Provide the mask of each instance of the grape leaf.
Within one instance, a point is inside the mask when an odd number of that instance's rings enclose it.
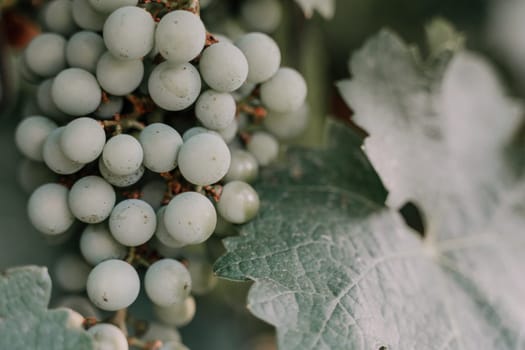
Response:
[[[0,279],[0,349],[21,350],[68,350],[72,349],[79,350],[93,350],[92,338],[85,331],[68,327],[68,312],[63,310],[47,310],[51,295],[51,281],[46,268],[31,266],[12,268],[4,272]]]
[[[256,219],[242,228],[240,236],[224,240],[227,252],[214,266],[220,276],[236,280],[250,279],[255,281],[248,298],[248,306],[255,315],[276,326],[280,349],[488,349],[525,349],[525,283],[521,271],[525,266],[525,234],[525,184],[518,178],[506,156],[513,134],[521,121],[519,107],[506,97],[494,73],[486,62],[472,53],[457,51],[452,58],[425,62],[418,59],[411,48],[390,32],[383,31],[354,56],[351,62],[352,80],[338,85],[356,113],[355,119],[372,135],[365,140],[365,151],[389,191],[387,208],[380,203],[377,186],[362,183],[362,176],[376,177],[365,163],[356,161],[357,152],[347,151],[346,157],[320,157],[314,162],[309,161],[312,151],[304,151],[305,167],[300,171],[278,169],[265,175],[258,189],[262,198],[262,210]],[[426,227],[424,240],[408,228],[395,210],[408,201],[416,203],[424,213]],[[330,143],[348,147],[343,132],[337,131]]]
[[[306,17],[309,18],[313,15],[314,11],[318,12],[327,19],[331,19],[334,15],[335,11],[335,0],[296,0],[296,1],[302,9]]]

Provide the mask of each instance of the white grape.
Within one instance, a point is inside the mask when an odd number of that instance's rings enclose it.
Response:
[[[101,13],[96,11],[91,5],[88,0],[73,0],[72,5],[72,12],[73,18],[76,24],[81,28],[86,30],[97,31],[101,31],[104,25],[106,18],[106,14]]]
[[[288,140],[298,136],[305,130],[308,122],[308,116],[309,110],[308,106],[305,104],[296,111],[288,113],[281,113],[270,111],[269,112],[263,122],[266,129],[280,140]]]
[[[154,306],[154,311],[159,320],[164,323],[172,326],[181,327],[187,325],[193,319],[195,314],[196,308],[195,300],[193,296],[189,296],[181,303],[175,304],[171,306],[166,307]]]
[[[257,160],[260,166],[266,166],[270,164],[276,160],[278,156],[279,152],[279,144],[277,140],[271,135],[265,132],[260,131],[255,133],[251,136],[249,141],[247,145],[247,149]]]
[[[198,244],[204,242],[211,236],[215,229],[216,223],[216,210],[210,200],[203,195],[197,192],[185,192],[177,195],[170,201],[164,212],[164,223],[167,231],[173,239],[183,245]]]
[[[180,135],[177,131],[168,125],[161,123],[154,123],[149,125],[140,132],[139,140],[144,151],[144,166],[150,170],[157,173],[168,172],[174,169],[177,165],[177,156],[180,148],[183,143],[182,137]]]
[[[66,232],[73,224],[75,219],[68,206],[68,189],[61,185],[53,183],[49,183],[41,186],[35,190],[29,199],[27,209],[28,214],[31,224],[39,231],[48,235],[57,235]]]
[[[210,46],[203,51],[199,64],[200,70],[204,81],[213,89],[220,92],[232,92],[240,87],[246,80],[248,73],[248,63],[242,51],[232,44],[224,42],[220,42]]]
[[[155,232],[155,236],[161,243],[167,247],[172,248],[179,248],[184,246],[185,244],[176,240],[168,231],[165,224],[164,219],[165,212],[166,206],[162,206],[157,212],[157,227]]]
[[[89,298],[95,305],[101,309],[109,311],[114,311],[125,308],[132,304],[136,299],[139,293],[140,287],[140,281],[137,271],[129,264],[121,260],[111,259],[102,262],[95,266],[88,276],[87,285],[87,293]]]
[[[91,31],[81,31],[74,34],[68,41],[66,47],[66,59],[70,67],[74,67],[81,68],[91,73],[94,73],[99,59],[105,50],[104,41],[100,35]]]
[[[60,145],[60,141],[61,137],[64,127],[60,127],[51,132],[44,143],[43,148],[43,158],[46,165],[54,172],[58,174],[65,175],[73,174],[82,168],[85,164],[76,162],[70,159],[64,154],[62,149]]]
[[[60,35],[52,33],[42,33],[33,38],[25,50],[24,57],[28,67],[31,71],[42,77],[50,77],[57,74],[66,67],[65,48],[66,44],[66,40]]]
[[[41,116],[30,116],[20,122],[15,131],[15,142],[17,147],[24,156],[35,161],[43,161],[43,146],[48,136],[58,127],[55,123],[49,119]]]
[[[166,192],[168,188],[166,182],[161,180],[155,180],[148,182],[142,187],[141,192],[142,194],[141,199],[145,201],[152,206],[153,210],[158,210],[161,206],[162,201]]]
[[[102,101],[98,108],[94,113],[98,117],[101,119],[110,119],[116,114],[121,112],[124,103],[124,99],[119,96],[108,96],[109,100],[105,101]]]
[[[177,65],[173,65],[167,62],[163,62],[154,68],[150,75],[148,82],[148,89],[151,97],[158,106],[166,110],[173,111],[178,111],[186,109],[196,101],[199,95],[201,88],[201,79],[198,70],[192,65],[188,63]]]
[[[92,7],[97,11],[104,13],[110,13],[121,7],[128,6],[134,6],[138,4],[138,0],[89,0]]]
[[[198,56],[204,47],[206,40],[206,30],[204,24],[198,16],[188,11],[179,10],[168,13],[164,16],[158,24],[155,35],[156,46],[163,57],[168,61],[176,64],[188,62]]]
[[[188,297],[191,290],[191,278],[189,272],[185,266],[177,260],[171,259],[162,259],[151,265],[147,270],[145,275],[144,284],[146,293],[153,303],[157,305],[166,307],[176,304],[183,304],[185,299]]]
[[[116,175],[129,175],[134,173],[141,167],[143,159],[143,150],[141,144],[132,136],[125,134],[119,134],[109,139],[103,149],[102,157],[104,164],[110,172]]]
[[[261,85],[261,102],[270,110],[281,113],[286,113],[295,111],[301,107],[305,101],[307,93],[307,88],[306,83],[302,75],[292,68],[280,68],[273,77]]]
[[[152,16],[144,9],[134,6],[125,6],[117,9],[111,13],[104,24],[103,35],[106,46],[113,56],[122,60],[133,60],[140,59],[148,54],[154,46],[155,23]]]
[[[121,202],[114,207],[109,219],[109,226],[112,236],[120,243],[126,246],[138,246],[147,242],[153,235],[157,226],[156,215],[153,209],[149,204],[144,201],[136,199],[128,199]]]
[[[196,103],[195,112],[198,119],[206,128],[214,130],[219,130],[227,128],[233,121],[235,117],[237,107],[233,96],[229,93],[223,93],[211,90],[207,90],[201,94]]]
[[[68,292],[81,292],[86,288],[87,278],[90,272],[91,268],[82,258],[82,257],[76,254],[66,254],[58,259],[54,267],[53,280],[63,289]]]
[[[126,253],[126,248],[115,240],[112,236],[106,223],[99,223],[101,224],[89,225],[84,229],[80,238],[80,250],[85,260],[92,265],[96,265],[103,261],[110,259],[119,259],[124,257]]]
[[[17,68],[18,68],[17,72],[24,81],[34,84],[38,83],[41,79],[38,75],[29,68],[25,58],[24,55],[20,55],[18,60],[16,61],[18,66]]]
[[[94,112],[99,105],[102,97],[102,92],[96,79],[92,74],[85,70],[78,68],[69,68],[59,73],[55,78],[52,87],[52,97],[57,107],[63,112],[73,116],[79,116],[88,114]]]
[[[239,149],[231,151],[231,162],[230,167],[224,179],[227,183],[228,182],[236,180],[247,182],[252,182],[257,178],[258,174],[258,163],[256,158],[250,153],[244,150]]]
[[[181,147],[178,157],[179,168],[185,179],[194,184],[203,186],[215,183],[222,179],[229,169],[231,158],[230,152],[225,142],[220,136],[209,133],[202,133],[189,138]]]
[[[107,92],[116,96],[123,96],[128,94],[135,90],[140,84],[144,75],[144,66],[141,59],[123,60],[115,58],[110,52],[105,52],[100,58],[96,67],[96,77],[101,87]]]
[[[99,323],[89,328],[87,332],[92,336],[93,342],[94,350],[128,350],[129,348],[127,339],[123,332],[117,327],[111,324],[107,323]]]
[[[281,53],[277,44],[272,38],[265,34],[261,33],[249,33],[239,38],[235,43],[235,44],[244,54],[247,60],[249,68],[247,81],[255,84],[263,82],[271,78],[279,69],[281,60]]]
[[[210,130],[203,127],[196,126],[196,127],[189,128],[189,129],[184,132],[182,137],[184,142],[185,142],[195,135],[203,133],[209,133],[217,135],[219,135],[217,132],[213,131]]]
[[[38,107],[42,112],[45,115],[55,120],[62,121],[66,121],[70,119],[70,117],[59,109],[56,105],[52,97],[52,87],[54,79],[50,78],[41,82],[37,89],[37,95],[36,93]]]
[[[47,30],[61,35],[68,36],[76,31],[77,27],[73,19],[72,12],[72,4],[70,0],[52,0],[42,9],[41,16],[43,23]]]
[[[217,206],[217,209],[221,216],[230,222],[237,224],[242,224],[247,222],[254,218],[259,210],[260,204],[259,196],[252,186],[242,181],[233,181],[226,184],[223,188],[220,199]]]
[[[225,128],[220,130],[217,130],[217,132],[222,138],[225,142],[229,144],[230,143],[234,140],[237,135],[238,130],[239,128],[239,124],[236,118]]]
[[[116,198],[116,193],[112,186],[102,178],[97,176],[86,176],[75,182],[69,193],[69,206],[74,216],[82,222],[93,224],[102,222],[110,215],[115,204]]]
[[[277,0],[251,0],[243,2],[241,9],[241,16],[244,23],[254,30],[270,33],[276,30],[281,22],[282,16],[282,4]]]
[[[105,165],[101,156],[98,163],[99,170],[103,178],[107,181],[114,186],[119,187],[127,187],[132,185],[138,182],[144,175],[145,169],[142,165],[133,173],[128,175],[118,175],[114,174],[110,171],[108,169]]]
[[[84,117],[75,119],[68,124],[64,129],[60,141],[61,147],[65,155],[72,160],[81,163],[88,163],[97,159],[101,154],[105,144],[106,138],[105,132],[103,127],[96,119]]]
[[[30,160],[31,159],[23,158],[18,166],[17,177],[18,183],[23,190],[28,194],[31,194],[35,189],[44,184],[54,182],[57,180],[57,176],[43,163]]]

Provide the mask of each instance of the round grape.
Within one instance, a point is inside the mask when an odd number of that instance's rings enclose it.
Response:
[[[174,169],[177,165],[177,156],[180,148],[183,143],[182,137],[180,135],[174,128],[162,123],[155,123],[151,124],[141,131],[139,138],[141,144],[144,151],[144,166],[150,170],[157,173],[168,172]]]
[[[176,260],[170,259],[163,259],[154,263],[147,269],[144,280],[145,290],[148,296],[155,305],[167,307],[176,304],[183,304],[185,299],[188,297],[191,290],[191,278],[187,269],[183,264]]]
[[[158,210],[160,207],[163,200],[165,194],[168,188],[166,182],[161,180],[154,180],[148,182],[142,187],[141,192],[142,194],[141,199],[145,201],[152,206],[153,210]]]
[[[233,121],[235,117],[237,107],[233,96],[229,93],[222,93],[211,90],[207,90],[201,94],[196,103],[195,112],[198,119],[206,128],[214,130],[221,130],[227,128]]]
[[[154,43],[155,23],[151,14],[141,8],[133,6],[125,6],[117,9],[111,13],[104,24],[103,35],[106,46],[113,56],[122,60],[133,60],[140,59],[148,54],[153,47]]]
[[[164,213],[164,222],[166,229],[173,239],[183,245],[197,244],[205,241],[210,237],[214,230],[216,225],[216,210],[210,200],[203,195],[197,192],[185,192],[177,195],[170,201]]]
[[[68,206],[68,189],[63,186],[58,184],[50,183],[41,186],[33,192],[29,199],[27,209],[30,221],[37,230],[48,235],[55,235],[66,232],[73,224],[75,219]]]
[[[49,119],[41,116],[30,116],[20,122],[15,131],[15,142],[17,147],[24,156],[35,161],[43,161],[43,146],[48,136],[58,127],[55,123]]]
[[[214,134],[220,136],[217,132],[213,131],[210,130],[203,127],[195,126],[197,127],[193,127],[185,131],[182,137],[183,138],[183,142],[185,142],[195,135],[203,133],[209,133]]]
[[[79,313],[85,317],[93,317],[97,319],[101,319],[100,313],[86,297],[74,295],[68,295],[60,298],[56,305],[58,307],[62,307],[69,308]]]
[[[88,114],[94,112],[99,105],[102,97],[102,92],[95,77],[87,71],[79,68],[69,68],[59,73],[54,79],[52,87],[52,97],[57,107],[63,112],[73,116],[79,116]]]
[[[99,350],[128,350],[128,342],[126,337],[121,330],[117,327],[111,324],[105,323],[99,323],[89,328],[87,332],[90,334],[93,340],[94,349]]]
[[[220,130],[217,130],[217,132],[222,138],[226,143],[231,143],[235,138],[237,134],[237,132],[239,128],[239,124],[236,118],[225,128]]]
[[[266,166],[270,164],[276,160],[278,156],[279,152],[279,144],[277,140],[271,135],[265,132],[255,132],[251,137],[247,145],[247,149],[257,160],[260,166]]]
[[[123,96],[128,94],[135,90],[140,84],[144,75],[144,66],[141,59],[127,60],[116,59],[110,52],[103,54],[98,62],[96,69],[96,73],[97,79],[101,87],[107,92],[116,96]]]
[[[252,182],[257,178],[258,174],[258,163],[256,158],[250,153],[244,150],[233,150],[231,153],[231,162],[230,167],[224,179],[227,182],[229,182],[237,180],[247,182]]]
[[[69,206],[74,216],[82,222],[93,224],[102,222],[110,215],[115,204],[116,198],[116,194],[112,186],[102,178],[97,176],[86,176],[77,181],[72,187],[69,193]]]
[[[87,293],[89,298],[95,305],[101,309],[109,311],[114,311],[125,308],[132,304],[136,299],[139,293],[140,287],[140,282],[139,277],[135,269],[129,264],[121,260],[111,259],[102,262],[95,266],[88,276],[87,283]]]
[[[221,216],[230,222],[237,224],[242,224],[248,222],[256,216],[260,206],[260,201],[257,192],[247,183],[240,181],[233,181],[226,184],[223,188],[217,208]]]
[[[159,320],[164,323],[172,326],[181,327],[186,325],[191,322],[194,317],[196,309],[195,300],[193,296],[189,296],[181,303],[176,304],[166,307],[155,306],[154,311]]]
[[[279,69],[281,60],[281,53],[277,44],[272,38],[265,34],[261,33],[249,33],[239,38],[235,44],[244,54],[247,60],[249,69],[248,74],[247,81],[255,84],[264,82],[271,78]]]
[[[138,182],[144,175],[145,169],[142,165],[133,173],[128,175],[116,175],[109,171],[105,165],[101,156],[98,163],[99,170],[103,178],[107,181],[114,186],[119,187],[127,187],[132,185]]]
[[[111,259],[118,259],[123,258],[126,254],[126,248],[120,244],[112,237],[108,227],[106,223],[99,223],[101,224],[89,225],[85,228],[80,238],[80,250],[82,255],[87,262],[92,265],[96,265],[103,261]]]
[[[157,212],[157,227],[155,233],[155,237],[164,245],[170,248],[179,248],[184,246],[185,244],[176,240],[167,230],[164,220],[165,211],[166,207],[165,206],[160,208]]]
[[[305,104],[296,111],[289,113],[281,113],[270,111],[263,122],[264,125],[267,130],[281,140],[289,140],[300,135],[306,128],[308,121],[308,116],[309,110],[308,106]]]
[[[58,174],[65,175],[73,174],[82,168],[85,164],[76,162],[70,159],[64,154],[60,145],[60,141],[62,133],[63,133],[64,127],[60,127],[51,132],[44,143],[43,148],[43,158],[46,165],[54,172]]]
[[[186,63],[198,56],[204,47],[206,40],[206,30],[204,24],[198,16],[188,11],[179,10],[168,13],[164,16],[158,24],[155,35],[156,45],[161,55],[168,61],[175,64]]]
[[[142,335],[141,339],[147,342],[151,342],[159,340],[164,343],[172,341],[181,342],[181,336],[175,327],[170,326],[166,325],[156,322],[149,322],[146,332]]]
[[[204,295],[208,293],[213,290],[217,283],[217,279],[213,272],[213,267],[208,260],[204,257],[192,257],[188,267],[192,282],[192,293],[195,295]]]
[[[204,81],[213,89],[220,92],[232,92],[240,87],[246,80],[248,73],[248,63],[243,53],[234,45],[224,42],[219,42],[209,47],[203,51],[199,64],[200,70]]]
[[[104,41],[100,35],[91,31],[81,31],[74,34],[68,41],[66,47],[66,60],[70,67],[81,68],[91,73],[94,73],[99,59],[100,57],[105,51]]]
[[[102,157],[104,164],[111,173],[122,176],[125,175],[130,175],[136,172],[141,167],[143,159],[143,150],[141,144],[132,136],[125,134],[120,134],[110,138],[104,147]]]
[[[97,120],[90,118],[85,117],[75,119],[68,124],[64,129],[60,141],[61,147],[65,155],[70,159],[76,162],[83,163],[88,163],[97,159],[101,154],[105,144],[106,138],[105,132],[103,127]]]
[[[196,101],[199,95],[201,88],[201,79],[198,70],[192,65],[188,63],[177,65],[173,65],[167,62],[163,62],[153,69],[150,75],[148,82],[148,89],[151,97],[158,106],[166,110],[173,111],[178,111],[186,109]]]
[[[25,61],[29,69],[33,72],[42,77],[50,77],[57,74],[66,67],[65,48],[66,44],[66,40],[60,35],[52,33],[42,33],[33,38],[27,47],[24,54]]]
[[[149,241],[155,232],[157,223],[156,220],[156,214],[149,204],[144,201],[136,199],[128,199],[121,202],[114,207],[109,219],[109,227],[112,235],[118,242],[126,246],[138,246]]]
[[[290,68],[280,68],[272,78],[261,85],[261,101],[269,110],[281,113],[287,113],[295,111],[301,107],[305,101],[307,93],[307,88],[306,83],[302,75],[295,70]]]
[[[101,31],[104,25],[106,18],[106,14],[101,13],[96,11],[91,5],[88,0],[73,0],[72,5],[72,12],[73,18],[76,24],[81,28],[86,30],[97,31]]]
[[[185,179],[194,184],[203,186],[215,183],[222,179],[229,169],[231,158],[229,149],[224,141],[220,136],[209,133],[200,133],[188,139],[181,147],[178,157],[179,168]]]
[[[76,31],[77,27],[72,16],[72,4],[70,0],[52,0],[42,10],[41,16],[43,23],[47,30],[61,35],[68,36]]]

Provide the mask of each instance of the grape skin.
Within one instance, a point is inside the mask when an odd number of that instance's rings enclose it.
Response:
[[[99,323],[89,328],[87,332],[91,335],[94,343],[94,348],[98,350],[103,350],[107,349],[116,350],[128,350],[128,342],[126,337],[120,329],[115,326],[111,324],[105,323]]]
[[[33,192],[28,201],[27,210],[30,222],[39,231],[48,235],[57,235],[66,232],[73,224],[75,219],[69,208],[68,201],[68,189],[61,185],[53,183],[49,183],[41,186]]]
[[[52,131],[44,143],[43,148],[43,158],[46,165],[54,172],[58,174],[65,175],[73,174],[81,169],[84,165],[83,163],[79,163],[70,159],[64,154],[60,145],[60,141],[62,133],[65,127],[61,127]]]
[[[90,300],[99,308],[108,311],[114,311],[125,308],[132,304],[136,299],[139,293],[140,287],[140,282],[138,274],[134,268],[129,264],[121,260],[112,259],[101,262],[91,270],[87,280],[87,293]]]
[[[102,154],[102,158],[105,166],[113,174],[121,176],[130,175],[136,172],[141,167],[143,159],[143,150],[141,144],[132,136],[125,134],[120,134],[110,138],[104,147]]]
[[[170,306],[166,307],[154,306],[154,311],[159,320],[165,324],[178,327],[182,327],[188,324],[193,318],[195,314],[196,308],[195,300],[193,296],[188,296],[182,303],[174,304]]]
[[[168,125],[161,123],[155,123],[151,124],[141,131],[139,138],[141,144],[144,151],[144,166],[150,170],[157,173],[168,172],[174,169],[177,165],[177,156],[180,148],[183,143],[183,139],[177,131]]]
[[[279,150],[279,144],[277,140],[271,135],[266,132],[261,131],[253,134],[250,139],[247,145],[247,149],[257,160],[260,166],[266,166],[270,164],[276,160],[278,156]]]
[[[259,210],[260,202],[257,192],[247,183],[240,181],[233,181],[226,184],[223,188],[217,208],[221,216],[223,217],[228,221],[237,224],[242,224],[247,222],[254,218]]]
[[[72,253],[61,256],[57,261],[54,268],[53,280],[63,289],[68,292],[81,292],[86,288],[87,278],[91,269],[89,265],[77,254],[70,254]]]
[[[127,199],[117,204],[114,208],[109,219],[109,226],[112,236],[120,243],[126,246],[138,246],[145,243],[154,235],[157,223],[156,220],[156,214],[149,204],[141,200],[135,199]]]
[[[119,259],[124,257],[126,253],[125,247],[117,242],[111,235],[106,223],[99,223],[101,224],[88,225],[81,234],[80,241],[80,250],[82,255],[87,262],[92,265],[96,265],[105,260],[112,259]]]
[[[52,98],[58,108],[63,112],[73,116],[80,116],[89,114],[95,111],[99,106],[102,96],[102,92],[96,79],[92,74],[85,70],[78,68],[68,68],[59,73],[54,79],[52,87]]]
[[[116,96],[124,96],[134,91],[140,84],[144,75],[144,66],[141,59],[125,60],[115,58],[110,52],[105,52],[100,58],[96,67],[96,77],[101,87],[107,92]]]
[[[100,223],[109,217],[115,204],[116,198],[116,194],[112,186],[99,176],[86,176],[77,181],[70,190],[68,200],[70,208],[74,216],[81,221],[86,223],[93,224]]]
[[[46,117],[38,116],[30,116],[20,122],[15,131],[15,142],[17,147],[24,156],[35,161],[43,161],[43,146],[48,136],[58,127],[55,123]]]
[[[97,63],[100,57],[105,51],[104,43],[102,37],[97,33],[90,31],[81,31],[74,34],[68,41],[66,47],[66,60],[70,67],[74,67],[81,68],[91,73],[94,73],[96,69]]]
[[[127,175],[117,175],[108,170],[104,163],[102,157],[100,157],[98,163],[99,170],[103,178],[111,184],[116,187],[127,187],[132,185],[136,183],[143,177],[145,170],[144,166],[140,166],[134,173]]]
[[[185,266],[177,260],[171,259],[162,259],[151,265],[146,272],[144,283],[146,292],[151,301],[158,306],[166,307],[178,304],[183,304],[185,299],[188,297],[191,290],[191,278],[189,272]]]
[[[206,128],[213,130],[221,130],[227,128],[234,120],[237,108],[236,103],[232,95],[228,93],[223,93],[211,90],[207,90],[201,94],[196,103],[195,112],[198,119]]]
[[[75,119],[68,124],[63,131],[60,140],[60,146],[67,158],[79,163],[88,163],[97,159],[102,152],[106,141],[106,135],[103,127],[99,122],[92,118],[83,117]]]
[[[302,75],[292,68],[283,67],[279,69],[273,77],[261,85],[261,101],[269,110],[281,113],[289,113],[297,110],[304,104],[307,93],[307,88],[306,83]]]
[[[272,77],[279,70],[281,59],[281,53],[277,44],[272,38],[265,34],[256,32],[246,34],[239,38],[235,43],[235,44],[244,54],[247,60],[249,68],[247,79],[248,82],[256,84],[266,81]]]
[[[50,2],[43,8],[41,17],[44,25],[48,31],[57,33],[61,35],[68,36],[76,31],[77,27],[72,16],[72,4],[70,0],[54,0]]]
[[[232,92],[239,88],[246,80],[249,68],[247,60],[242,51],[232,44],[225,42],[219,42],[205,49],[202,54],[199,64],[200,70],[204,81],[213,89],[219,92]]]
[[[65,38],[58,34],[52,33],[43,33],[36,36],[28,45],[24,53],[24,58],[28,68],[33,72],[42,77],[48,78],[54,76],[66,67],[66,63],[65,50],[66,42]]]
[[[96,11],[91,5],[88,0],[73,0],[72,5],[72,12],[73,18],[76,24],[81,28],[86,30],[97,31],[101,31],[104,25],[106,19],[106,15],[102,13]]]

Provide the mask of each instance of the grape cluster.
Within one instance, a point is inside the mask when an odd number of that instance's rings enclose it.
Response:
[[[305,80],[296,70],[281,66],[281,53],[275,41],[266,34],[256,32],[243,35],[234,42],[222,35],[211,35],[199,15],[198,1],[78,0],[52,0],[43,8],[41,18],[47,31],[35,37],[26,48],[21,61],[23,77],[37,84],[35,98],[40,113],[23,119],[16,129],[15,139],[19,150],[28,159],[21,167],[21,184],[32,192],[27,208],[30,221],[37,230],[60,241],[80,229],[80,256],[70,254],[57,262],[56,279],[63,288],[70,291],[86,290],[90,301],[102,310],[114,311],[126,308],[135,301],[140,291],[141,279],[137,270],[145,269],[143,286],[161,322],[181,327],[191,321],[195,311],[195,301],[191,294],[205,293],[212,288],[211,267],[202,254],[191,248],[208,240],[213,233],[227,234],[232,224],[243,224],[254,218],[259,210],[259,197],[250,183],[257,178],[260,166],[266,166],[278,159],[279,141],[296,136],[305,127],[307,113]],[[114,343],[114,349],[128,348],[110,324],[97,324],[89,329],[100,341]],[[185,248],[191,258],[181,261],[176,259]]]

